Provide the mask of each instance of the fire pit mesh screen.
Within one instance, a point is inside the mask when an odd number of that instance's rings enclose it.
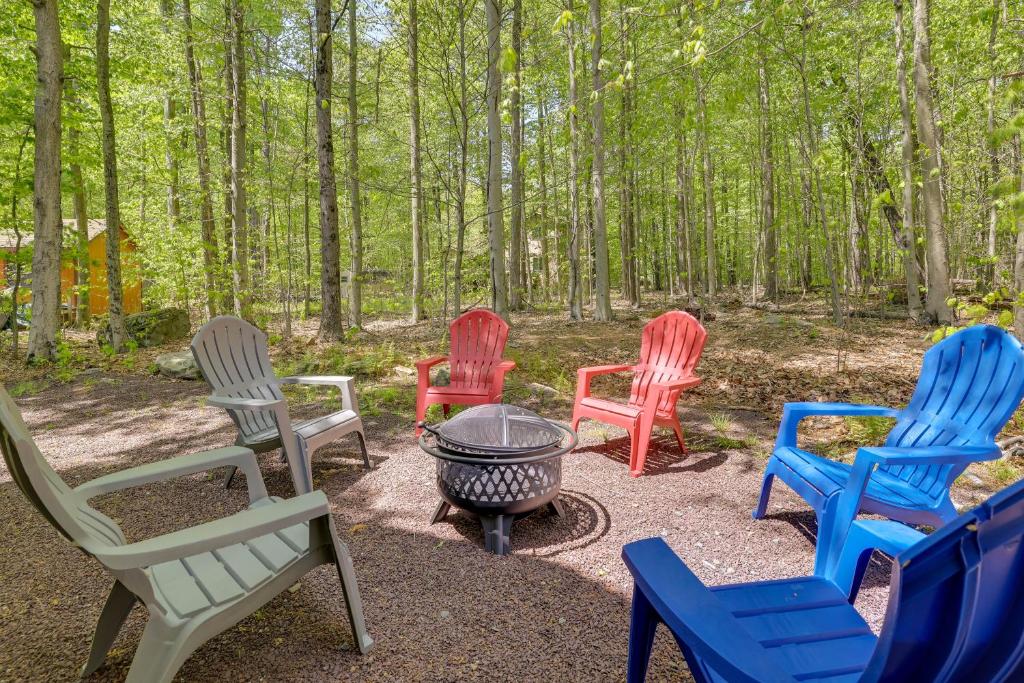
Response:
[[[512,467],[497,465],[470,465],[444,460],[437,460],[437,479],[439,487],[449,495],[477,503],[498,505],[542,497],[556,489],[560,485],[561,473],[561,458],[554,458],[549,460]]]
[[[463,412],[441,426],[437,432],[444,445],[481,453],[491,452],[495,454],[514,452],[522,452],[549,447],[563,439],[563,433],[551,423],[532,412],[515,406],[504,404],[494,404],[474,407]]]

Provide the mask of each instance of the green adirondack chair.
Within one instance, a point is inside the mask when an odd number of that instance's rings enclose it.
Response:
[[[374,644],[365,627],[360,597],[351,558],[345,545],[338,538],[325,494],[317,491],[286,500],[268,496],[253,451],[237,446],[177,457],[107,475],[71,489],[48,464],[35,445],[10,395],[0,386],[0,450],[18,488],[57,531],[86,554],[92,556],[114,576],[114,584],[101,614],[83,677],[99,669],[134,604],[141,600],[150,615],[126,679],[131,683],[170,682],[177,670],[197,647],[260,608],[316,566],[333,563],[337,567],[356,644],[364,654]],[[250,501],[249,509],[208,523],[129,544],[116,522],[88,505],[88,500],[103,494],[227,466],[239,467],[245,475]]]

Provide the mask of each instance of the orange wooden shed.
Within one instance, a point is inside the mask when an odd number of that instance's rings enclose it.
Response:
[[[100,315],[108,312],[108,303],[106,257],[106,221],[101,219],[92,219],[88,221],[89,305],[90,315]],[[137,255],[137,246],[122,226],[120,233],[124,313],[139,313],[142,308],[142,280]],[[64,219],[64,256],[61,271],[62,301],[73,309],[77,307],[78,296],[74,286],[75,274],[72,256],[73,245],[77,244],[75,232],[76,224],[73,219]],[[0,291],[12,285],[13,271],[10,255],[14,252],[16,241],[13,235],[6,233],[0,236]],[[22,236],[21,245],[23,249],[32,244],[33,237],[30,233]],[[29,299],[31,295],[25,294],[25,300]]]

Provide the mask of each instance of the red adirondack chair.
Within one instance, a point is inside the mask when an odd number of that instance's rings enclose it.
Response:
[[[630,476],[639,477],[642,473],[653,426],[661,426],[673,429],[681,450],[686,453],[684,437],[675,406],[682,391],[695,386],[702,381],[693,373],[706,341],[706,331],[696,319],[683,311],[670,311],[649,322],[643,330],[639,364],[634,365],[615,365],[580,368],[572,422],[574,431],[583,417],[622,427],[628,431],[631,443],[630,462]],[[591,396],[591,381],[595,376],[629,371],[634,373],[629,402],[624,404]]]
[[[424,420],[428,405],[441,404],[447,417],[451,405],[477,405],[501,402],[505,374],[516,367],[514,361],[504,360],[502,356],[509,332],[509,325],[493,312],[485,309],[477,309],[466,312],[450,324],[450,352],[448,356],[438,356],[416,362],[418,377],[416,426],[417,436],[423,431],[418,425]],[[430,385],[429,368],[446,361],[450,368],[450,383],[446,386]]]

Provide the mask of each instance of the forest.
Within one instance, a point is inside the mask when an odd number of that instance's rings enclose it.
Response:
[[[563,310],[570,320],[611,320],[614,307],[657,302],[711,312],[724,296],[766,308],[786,297],[818,296],[837,325],[854,316],[909,318],[950,330],[957,321],[998,313],[1000,323],[1024,331],[1024,181],[1020,139],[1024,121],[1024,5],[1015,0],[976,1],[650,0],[638,3],[529,0],[283,1],[37,0],[8,7],[0,17],[0,233],[6,241],[4,307],[13,312],[31,294],[27,343],[12,350],[36,361],[55,357],[62,325],[90,327],[89,294],[107,297],[112,349],[125,347],[123,278],[141,279],[144,307],[179,306],[196,322],[226,311],[291,332],[291,321],[319,316],[318,338],[336,342],[371,316],[447,320],[476,305],[499,312]],[[105,284],[90,282],[87,225],[97,218],[106,222]],[[61,291],[60,271],[70,263],[74,306]],[[121,239],[138,246],[132,264],[122,264]]]

